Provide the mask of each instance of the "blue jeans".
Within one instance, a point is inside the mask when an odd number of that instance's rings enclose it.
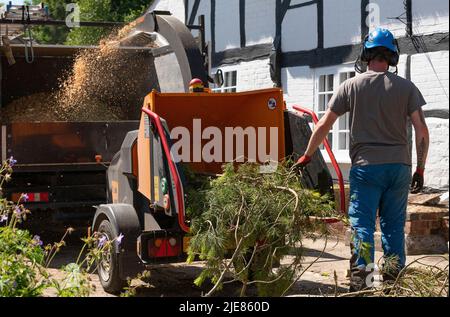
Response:
[[[399,268],[405,267],[405,248],[404,229],[406,217],[406,211],[411,179],[411,167],[403,164],[384,164],[380,165],[354,166],[350,173],[350,196],[349,217],[353,233],[352,258],[352,265],[362,267],[374,262],[374,234],[376,226],[377,209],[379,212],[382,235],[382,244],[385,257],[397,257]]]

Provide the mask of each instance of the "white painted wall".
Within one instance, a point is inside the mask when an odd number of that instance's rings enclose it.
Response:
[[[246,0],[246,7],[246,45],[248,46],[267,43],[272,43],[275,36],[276,22],[276,18],[275,14],[276,10],[276,1],[272,0]]]
[[[182,0],[157,0],[153,2],[148,11],[150,12],[156,10],[165,11],[169,11],[182,22],[185,22],[185,10],[184,1]]]
[[[412,0],[413,22],[413,29],[414,33],[421,34],[431,34],[436,33],[449,32],[449,2],[445,0]]]
[[[248,62],[242,62],[238,64],[234,65],[223,65],[219,67],[223,72],[236,71],[238,75],[237,80],[238,92],[243,91],[249,91],[268,88],[273,88],[273,83],[270,77],[269,59],[262,59]],[[217,71],[217,69],[214,69],[213,72]]]
[[[284,52],[308,50],[313,49],[317,47],[317,5],[310,5],[308,6],[290,10],[286,14],[282,28],[282,49]]]
[[[421,91],[427,102],[427,105],[423,108],[428,110],[435,109],[449,109],[449,61],[449,51],[441,51],[424,54],[419,54],[411,56],[411,79]]]
[[[411,56],[411,79],[421,91],[428,105],[424,106],[425,110],[449,109],[449,75],[448,71],[449,67],[449,51],[441,51],[425,54],[419,54]],[[427,118],[427,122],[430,132],[430,147],[428,160],[426,165],[425,182],[426,186],[438,188],[448,187],[449,181],[449,171],[448,167],[449,161],[449,120],[434,118]],[[415,146],[413,154],[413,161],[416,165]]]
[[[206,42],[211,41],[211,16],[210,1],[206,0],[201,0],[197,14],[197,15],[194,20],[194,24],[198,24],[198,16],[203,15],[205,16],[205,21],[206,25],[205,30]],[[189,3],[190,7],[188,12],[192,12],[192,8],[194,4],[194,0],[190,0]],[[191,32],[195,35],[193,36],[198,36],[198,31],[194,31]]]
[[[314,71],[310,67],[307,66],[284,68],[282,68],[282,79],[284,95],[288,108],[295,104],[306,107],[310,109],[314,109]]]
[[[239,0],[216,0],[216,12],[215,16],[216,22],[215,29],[216,27],[216,50],[217,52],[240,47],[240,23],[239,4]]]
[[[291,0],[291,5],[303,4],[304,3],[310,1],[308,0]]]
[[[426,165],[425,174],[425,185],[434,188],[448,188],[449,184],[449,119],[427,118],[426,121],[430,131],[430,145],[429,154]],[[413,168],[415,169],[417,162],[415,143],[415,138],[413,138]]]
[[[348,0],[324,0],[324,47],[326,48],[359,43],[361,38],[361,12],[360,8],[361,6],[360,1]]]
[[[389,29],[396,37],[400,37],[405,36],[406,32],[406,25],[399,21],[393,18],[403,15],[406,22],[406,17],[404,5],[402,0],[371,0],[370,3],[377,4],[379,9],[380,17],[380,24],[375,26],[375,27],[379,26],[380,27]]]

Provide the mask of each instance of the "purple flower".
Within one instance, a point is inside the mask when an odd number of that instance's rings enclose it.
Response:
[[[9,159],[9,165],[12,167],[17,163],[17,159],[16,161],[12,155]]]
[[[5,215],[2,215],[0,219],[0,223],[6,222],[8,219],[8,215],[4,214]]]
[[[27,193],[25,193],[21,195],[21,199],[25,202],[27,202],[29,199],[29,197]]]
[[[17,205],[14,209],[14,213],[19,216],[23,213],[23,210],[18,206]]]
[[[33,238],[32,242],[35,246],[36,245],[42,246],[43,244],[43,243],[40,238],[40,236],[36,235]]]
[[[107,241],[107,237],[103,235],[103,236],[99,238],[98,243],[98,248],[102,248],[106,242]]]
[[[116,239],[117,246],[119,246],[121,244],[122,240],[124,237],[125,236],[121,233]]]

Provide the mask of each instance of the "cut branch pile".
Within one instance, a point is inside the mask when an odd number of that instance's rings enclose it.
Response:
[[[225,166],[223,176],[202,185],[199,189],[188,191],[188,214],[192,220],[192,237],[189,253],[189,260],[192,261],[197,257],[206,262],[206,267],[194,283],[200,285],[209,278],[214,286],[205,296],[210,296],[222,288],[224,283],[238,282],[242,283],[241,296],[245,296],[249,285],[255,285],[259,296],[283,296],[292,286],[301,269],[302,255],[301,240],[318,232],[326,234],[326,224],[316,221],[311,221],[309,217],[336,217],[334,202],[328,197],[302,188],[298,170],[285,164],[279,166],[275,173],[267,174],[260,173],[259,166],[252,164],[241,165],[236,171],[231,163]],[[281,265],[281,260],[288,255],[292,258],[287,265]]]

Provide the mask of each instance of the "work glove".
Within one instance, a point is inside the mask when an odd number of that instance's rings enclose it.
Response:
[[[304,155],[298,160],[295,166],[299,169],[303,169],[310,163],[312,158],[306,155]]]
[[[411,189],[411,193],[414,194],[421,192],[424,186],[424,169],[420,168],[417,168],[417,169],[413,176],[412,180]]]

